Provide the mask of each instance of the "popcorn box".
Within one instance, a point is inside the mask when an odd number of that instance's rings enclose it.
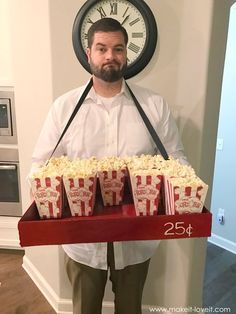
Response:
[[[124,187],[125,181],[126,169],[119,169],[121,170],[117,170],[99,171],[98,174],[102,197],[104,206],[111,206],[118,205],[122,204],[122,203],[124,196]]]
[[[184,186],[172,185],[171,178],[165,177],[164,178],[165,200],[165,204],[166,214],[171,215],[177,214],[194,213],[201,213],[203,209],[204,204],[208,188],[208,186],[203,182],[199,185],[194,187],[192,186]]]
[[[72,217],[73,216],[92,216],[95,202],[96,188],[96,175],[83,178],[71,178],[63,177],[63,181]]]
[[[157,215],[158,209],[160,198],[160,194],[162,179],[162,174],[158,175],[132,175],[130,176],[133,195],[134,204],[137,217],[138,216],[148,216]]]
[[[37,178],[30,179],[31,187],[32,187],[32,191],[41,220],[42,219],[57,218],[61,218],[62,214],[62,179],[59,175],[55,177]]]

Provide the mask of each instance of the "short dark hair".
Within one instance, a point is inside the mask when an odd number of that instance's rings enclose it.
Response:
[[[120,32],[122,33],[124,37],[125,42],[126,46],[128,42],[128,35],[126,29],[116,20],[112,18],[103,18],[93,23],[88,32],[88,47],[91,48],[93,41],[95,32]]]

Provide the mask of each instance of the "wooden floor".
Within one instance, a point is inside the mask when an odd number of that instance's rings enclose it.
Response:
[[[231,308],[231,313],[236,313],[236,255],[212,244],[208,243],[207,254],[207,259],[205,271],[204,291],[203,296],[203,303],[205,307],[212,306],[216,308]],[[230,313],[226,311],[225,309],[225,313]],[[221,312],[224,310],[222,309]]]
[[[56,313],[46,300],[22,267],[22,259],[25,251],[11,250],[6,250],[0,249],[0,314],[54,314]],[[209,307],[230,308],[232,313],[236,313],[236,255],[214,245],[209,243],[207,253],[207,259],[205,275],[204,290],[203,307]]]
[[[54,314],[56,313],[52,308],[27,274],[22,267],[24,251],[20,250],[4,250],[0,249],[0,314]]]

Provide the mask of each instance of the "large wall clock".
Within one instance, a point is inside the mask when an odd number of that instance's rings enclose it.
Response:
[[[137,74],[148,64],[152,57],[156,48],[158,33],[155,18],[149,6],[142,0],[87,0],[77,14],[73,25],[72,40],[75,53],[79,61],[86,70],[90,73],[90,67],[87,61],[86,51],[87,45],[87,34],[88,30],[92,24],[99,19],[109,17],[115,18],[125,27],[129,37],[129,41],[127,47],[127,53],[128,63],[127,70],[124,77],[127,79]]]

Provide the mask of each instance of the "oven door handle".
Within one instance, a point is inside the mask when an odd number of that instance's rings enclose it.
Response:
[[[17,166],[15,165],[0,164],[0,170],[16,170]]]

